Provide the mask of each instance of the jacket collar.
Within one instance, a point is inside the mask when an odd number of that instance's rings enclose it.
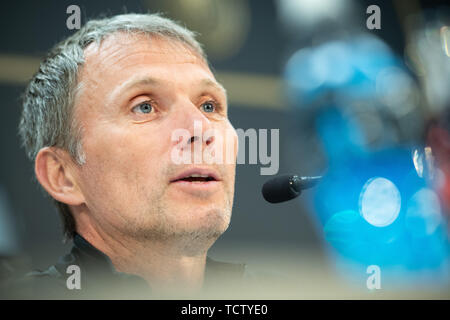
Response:
[[[134,279],[136,281],[146,283],[146,282],[142,277],[117,271],[108,256],[96,248],[80,235],[75,233],[73,240],[74,245],[70,256],[72,260],[79,260],[79,263],[90,272],[97,274],[99,271],[102,275],[106,274],[120,278]],[[218,280],[222,280],[227,279],[240,281],[243,277],[245,272],[246,266],[245,264],[238,264],[215,261],[209,257],[206,258],[205,273],[204,286],[208,287],[214,284]],[[65,261],[66,264],[71,261]]]

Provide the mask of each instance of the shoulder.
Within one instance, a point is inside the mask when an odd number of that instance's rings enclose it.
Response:
[[[52,266],[43,271],[39,270],[35,270],[8,280],[8,281],[3,284],[3,289],[7,298],[20,299],[43,299],[62,298],[66,295],[65,280],[55,267],[56,266]]]
[[[7,298],[18,299],[67,299],[76,298],[76,292],[68,289],[67,284],[68,275],[65,271],[66,264],[65,262],[72,255],[68,254],[60,258],[58,262],[44,270],[40,270],[36,269],[24,274],[18,275],[10,279],[6,282],[2,284],[2,290]]]

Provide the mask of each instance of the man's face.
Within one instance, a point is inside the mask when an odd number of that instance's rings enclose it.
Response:
[[[91,219],[106,232],[142,239],[148,238],[164,240],[179,237],[216,239],[228,226],[233,202],[235,169],[235,163],[213,164],[175,164],[172,158],[173,150],[191,150],[198,143],[197,150],[203,150],[221,139],[204,140],[186,139],[172,140],[172,134],[177,129],[186,129],[194,137],[194,121],[202,125],[202,133],[212,129],[225,140],[225,132],[233,132],[232,144],[236,147],[237,139],[234,130],[228,119],[226,95],[203,60],[184,45],[167,39],[119,33],[106,38],[100,46],[92,45],[85,50],[85,63],[81,71],[79,81],[81,85],[75,100],[75,118],[82,128],[82,144],[86,162],[77,169],[77,179]],[[191,173],[200,173],[215,177],[215,181],[195,182],[177,179]],[[233,159],[236,159],[237,148],[233,148]]]

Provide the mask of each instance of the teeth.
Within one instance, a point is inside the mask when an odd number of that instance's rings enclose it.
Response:
[[[194,174],[193,174],[188,177],[197,177],[208,178],[208,175]]]

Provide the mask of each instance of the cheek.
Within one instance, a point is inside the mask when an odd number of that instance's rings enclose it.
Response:
[[[154,143],[144,135],[120,134],[109,131],[111,133],[102,135],[90,140],[85,149],[86,161],[83,178],[87,191],[98,194],[102,197],[123,199],[125,197],[133,198],[146,190],[148,185],[157,184],[154,181],[159,179],[158,171],[160,171],[161,165],[161,156],[162,150],[160,144]]]
[[[219,144],[222,144],[222,151],[225,162],[224,163],[228,165],[232,165],[234,166],[237,158],[238,148],[238,139],[237,134],[234,128],[228,120],[223,127],[219,131],[222,137],[218,141]]]
[[[239,140],[237,134],[237,133],[234,127],[231,123],[232,122],[228,121],[226,126],[226,130],[228,137],[228,138],[233,145],[234,157],[236,160],[239,147]]]
[[[238,150],[238,138],[237,133],[234,128],[228,120],[228,122],[224,131],[225,132],[224,137],[225,141],[224,146],[224,154],[227,152],[231,152],[231,157],[224,159],[232,159],[231,164],[228,160],[225,164],[228,175],[230,179],[230,184],[233,189],[234,187],[234,183],[236,166],[236,162]]]

